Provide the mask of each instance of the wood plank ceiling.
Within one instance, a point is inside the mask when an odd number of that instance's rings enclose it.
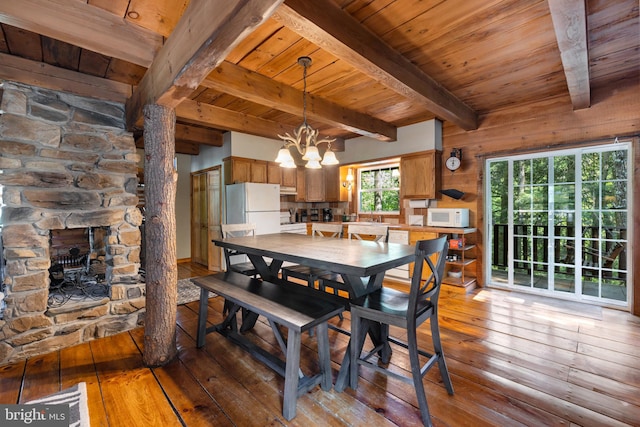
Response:
[[[589,108],[591,90],[638,83],[640,72],[640,27],[637,0],[313,0],[234,1],[214,0],[25,0],[0,2],[0,79],[13,80],[127,103],[129,124],[139,131],[141,123],[137,93],[160,90],[154,86],[160,74],[180,74],[193,65],[191,81],[182,86],[157,95],[166,98],[173,96],[179,123],[176,137],[184,152],[196,153],[198,144],[222,145],[221,131],[232,130],[273,138],[300,124],[302,109],[302,69],[296,61],[303,54],[312,58],[307,80],[309,122],[324,135],[345,139],[364,134],[387,142],[396,140],[396,128],[437,117],[471,132],[481,125],[484,113],[558,96],[573,109]],[[230,26],[226,22],[257,19],[263,6],[267,18],[260,26],[252,22]],[[230,41],[226,49],[211,41],[226,34]],[[190,55],[178,71],[181,56]],[[146,72],[155,68],[154,74],[143,81]]]

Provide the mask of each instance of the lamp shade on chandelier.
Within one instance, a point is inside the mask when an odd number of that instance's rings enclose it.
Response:
[[[306,161],[305,167],[309,168],[318,169],[323,165],[335,165],[339,163],[333,151],[331,151],[331,142],[335,141],[335,138],[328,138],[318,139],[319,131],[313,128],[307,123],[306,112],[306,83],[307,69],[311,63],[311,58],[306,56],[298,58],[298,64],[304,67],[303,76],[303,122],[293,132],[293,136],[289,133],[282,135],[277,135],[285,142],[279,151],[275,162],[279,163],[280,167],[291,168],[295,168],[296,165],[289,149],[294,146],[302,156],[302,159]],[[323,157],[320,156],[317,146],[323,143],[327,143],[327,149]]]

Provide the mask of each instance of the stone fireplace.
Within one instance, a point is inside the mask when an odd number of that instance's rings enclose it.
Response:
[[[139,274],[142,214],[137,207],[137,167],[138,157],[132,135],[124,130],[124,106],[5,81],[0,93],[0,182],[1,232],[4,258],[3,283],[6,304],[0,320],[0,365],[135,328],[143,321],[145,302],[145,286]],[[50,245],[52,231],[77,230],[102,230],[104,241],[104,279],[108,289],[105,297],[80,301],[54,308],[48,307],[50,268],[58,256]]]

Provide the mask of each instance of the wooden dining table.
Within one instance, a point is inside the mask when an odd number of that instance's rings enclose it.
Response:
[[[277,282],[279,271],[284,261],[323,269],[341,275],[349,291],[349,300],[357,299],[380,288],[387,270],[413,262],[415,255],[415,248],[409,245],[361,240],[338,239],[287,233],[261,235],[220,239],[213,239],[214,244],[226,250],[234,250],[247,255],[257,270],[263,280]],[[349,365],[350,361],[348,346],[335,385],[336,391],[343,391],[348,382]],[[379,331],[371,329],[369,334],[374,342],[379,340]],[[390,357],[390,349],[386,348],[387,355],[382,355],[383,359]]]

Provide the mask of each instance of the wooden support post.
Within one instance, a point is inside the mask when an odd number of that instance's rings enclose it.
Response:
[[[146,229],[146,308],[143,361],[148,366],[162,366],[171,361],[177,355],[176,338],[177,291],[176,223],[175,212],[175,204],[177,180],[177,173],[174,168],[175,146],[175,124],[176,118],[174,109],[155,104],[145,106],[143,110],[144,116],[145,161],[144,167],[146,213],[145,223]]]

